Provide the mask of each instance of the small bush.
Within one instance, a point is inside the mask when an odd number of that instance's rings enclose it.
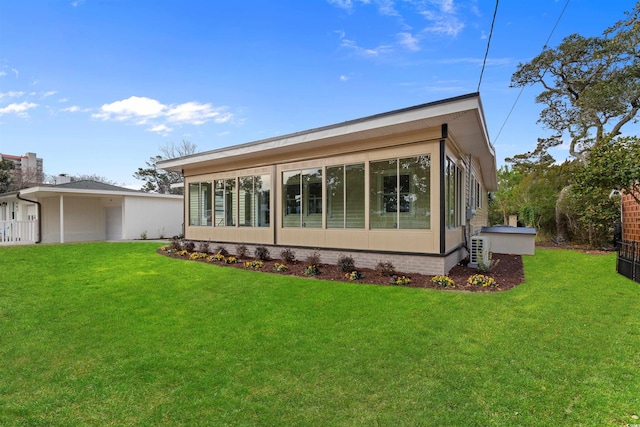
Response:
[[[364,278],[364,276],[362,273],[355,270],[345,274],[345,278],[346,278],[350,281],[354,281],[359,280]]]
[[[192,241],[185,241],[183,244],[183,249],[187,251],[188,252],[193,252],[195,249],[195,243]]]
[[[313,276],[318,275],[321,273],[319,267],[315,264],[311,265],[309,265],[305,270],[305,274]]]
[[[312,265],[316,265],[320,264],[320,255],[318,252],[314,252],[312,253],[306,257],[306,264],[311,266]]]
[[[376,273],[381,276],[393,276],[395,273],[395,269],[394,265],[390,262],[386,261],[388,262],[379,261],[375,268]]]
[[[264,261],[268,260],[270,256],[269,250],[266,247],[262,246],[257,246],[254,252],[254,256],[257,260]]]
[[[220,245],[221,246],[217,246],[214,250],[214,253],[223,255],[225,257],[229,255],[229,253],[224,246]]]
[[[171,244],[170,246],[172,250],[177,251],[183,250],[182,249],[182,240],[180,237],[176,236],[175,235],[172,239]]]
[[[355,264],[354,260],[351,256],[345,255],[340,255],[338,258],[337,262],[337,266],[340,271],[344,273],[352,272],[355,268]]]
[[[443,287],[455,287],[455,285],[454,280],[447,276],[441,275],[437,275],[439,276],[434,276],[431,280],[432,283],[439,285]]]
[[[201,252],[208,253],[210,249],[210,245],[208,241],[202,241],[204,242],[200,242],[198,246],[198,250]]]
[[[295,252],[288,248],[287,249],[283,249],[280,253],[280,259],[284,262],[289,263],[293,263],[295,260]]]
[[[287,265],[276,262],[273,267],[274,271],[280,272],[284,272],[288,271],[288,269]]]
[[[407,285],[411,283],[411,279],[409,278],[410,277],[393,275],[390,280],[390,284],[395,285]]]
[[[244,264],[245,268],[260,269],[264,266],[264,265],[263,261],[255,260],[251,261],[246,261]]]
[[[142,240],[146,240],[147,238],[147,232],[145,229],[140,235],[140,239]]]
[[[475,286],[490,287],[499,286],[492,277],[481,274],[474,274],[468,278],[467,283]]]
[[[248,248],[244,245],[240,245],[236,246],[236,256],[240,258],[246,258],[248,255]]]

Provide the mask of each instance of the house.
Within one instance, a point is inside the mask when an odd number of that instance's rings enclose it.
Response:
[[[264,245],[276,258],[283,248],[292,248],[300,261],[312,252],[318,252],[323,262],[334,264],[340,254],[352,256],[357,266],[374,268],[380,261],[391,262],[399,271],[429,274],[445,274],[466,256],[471,236],[477,234],[483,225],[488,225],[488,192],[498,189],[495,151],[489,140],[479,93],[466,95],[379,114],[346,122],[159,162],[158,167],[170,171],[182,172],[185,179],[185,238],[228,245],[245,245],[249,249]]]
[[[90,180],[61,183],[57,185],[41,185],[7,193],[0,194],[0,244],[39,243],[60,243],[86,241],[119,240],[168,237],[182,234],[183,196],[146,193]]]

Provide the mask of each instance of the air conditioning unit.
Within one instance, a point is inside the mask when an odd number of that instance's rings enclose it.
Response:
[[[472,267],[477,268],[479,264],[488,265],[489,263],[489,251],[490,253],[489,243],[487,237],[481,236],[472,236],[471,241],[471,249],[469,266]]]

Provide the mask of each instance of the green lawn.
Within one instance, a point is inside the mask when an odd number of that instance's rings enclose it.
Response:
[[[48,245],[0,248],[0,426],[150,425],[311,426],[405,425],[448,426],[619,426],[640,424],[640,355],[640,285],[615,273],[615,255],[598,256],[560,250],[539,250],[534,257],[525,257],[526,283],[508,292],[470,293],[343,283],[280,276],[167,258],[156,254],[157,242]]]

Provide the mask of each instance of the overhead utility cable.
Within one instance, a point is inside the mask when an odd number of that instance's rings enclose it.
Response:
[[[522,94],[524,90],[525,86],[522,86],[510,110],[493,142],[495,144],[505,126]],[[569,4],[570,0],[567,0],[562,10],[545,43],[542,50],[544,52],[548,47],[549,42],[559,23],[566,9]],[[544,70],[542,75],[546,74],[546,70]]]
[[[494,27],[495,22],[497,13],[499,0],[496,0],[496,3],[493,16],[490,32],[488,38],[486,50],[481,71],[478,85],[477,92],[479,92],[486,63],[489,51],[490,44]]]

